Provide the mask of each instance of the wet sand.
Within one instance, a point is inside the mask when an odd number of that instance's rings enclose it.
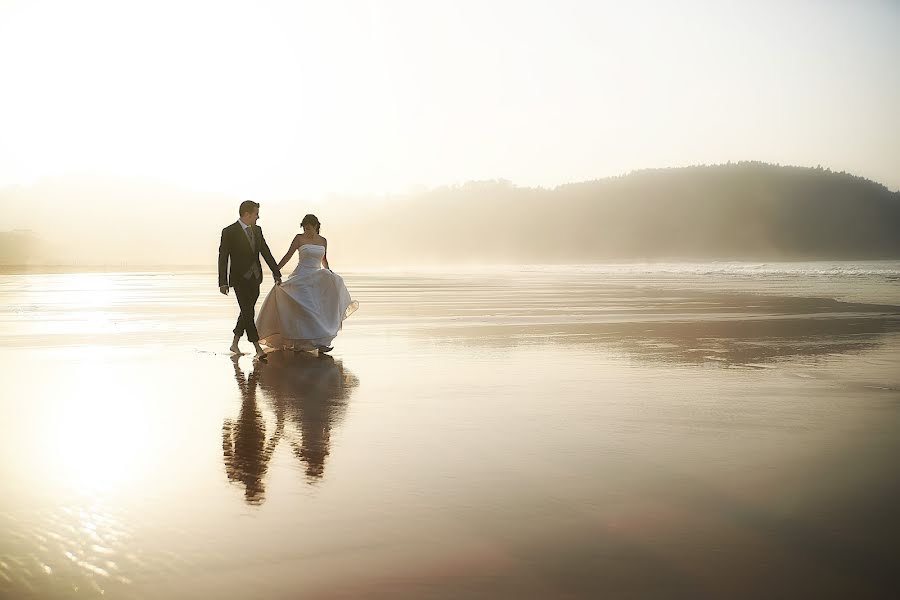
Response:
[[[0,404],[3,492],[0,496],[0,598],[248,598],[623,598],[893,597],[899,591],[895,543],[900,531],[900,297],[897,280],[736,281],[714,275],[601,277],[588,272],[345,274],[345,281],[361,306],[338,336],[333,358],[276,352],[262,365],[225,353],[236,313],[235,298],[218,296],[213,275],[201,273],[0,273],[0,349],[4,390]]]

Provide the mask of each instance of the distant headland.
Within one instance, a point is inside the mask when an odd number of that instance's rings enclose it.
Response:
[[[855,260],[900,259],[900,193],[867,179],[831,169],[774,165],[761,162],[739,162],[718,165],[639,170],[624,175],[548,188],[521,187],[504,180],[476,181],[360,203],[336,197],[318,206],[338,264],[345,266],[469,263],[582,263],[612,261],[801,260]],[[41,229],[0,232],[0,264],[94,264],[95,258],[80,258],[79,248],[100,239],[113,263],[142,263],[142,256],[166,250],[166,264],[211,264],[222,220],[231,218],[237,201],[201,199],[183,193],[177,201],[178,217],[163,229],[146,197],[168,198],[172,195],[138,188],[117,193],[116,202],[93,210],[71,211],[61,218],[69,226],[50,245]],[[264,221],[269,242],[275,254],[284,251],[306,207],[302,201],[288,206],[267,205]],[[86,239],[82,233],[89,224],[76,222],[84,214],[102,214],[102,228]],[[71,194],[88,203],[90,194],[80,190]],[[42,214],[58,214],[48,199]],[[0,204],[11,203],[0,189]],[[40,206],[40,194],[27,200]]]

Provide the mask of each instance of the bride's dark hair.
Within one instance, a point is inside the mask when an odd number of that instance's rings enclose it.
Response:
[[[311,214],[306,214],[301,222],[301,227],[309,225],[314,226],[318,235],[321,225],[319,221],[315,215]]]

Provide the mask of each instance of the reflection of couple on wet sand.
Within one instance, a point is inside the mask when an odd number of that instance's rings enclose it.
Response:
[[[235,355],[233,360],[236,381],[241,392],[242,402],[237,419],[226,419],[223,425],[223,449],[225,468],[230,481],[241,484],[245,490],[245,498],[248,503],[259,504],[264,500],[266,472],[273,454],[282,439],[287,440],[294,454],[303,465],[308,481],[312,483],[323,477],[326,458],[329,454],[331,428],[342,420],[350,393],[358,384],[356,377],[344,369],[340,361],[324,355],[318,357],[305,353],[282,353],[274,353],[266,364],[258,363],[246,379]],[[259,390],[274,414],[274,425],[265,418],[257,396]]]
[[[342,322],[357,309],[358,303],[352,300],[342,278],[331,270],[327,258],[327,240],[320,235],[320,224],[315,215],[307,214],[300,223],[304,233],[296,235],[281,261],[276,264],[260,228],[256,224],[259,217],[259,204],[248,200],[240,204],[238,220],[222,230],[218,259],[218,283],[220,292],[225,295],[233,288],[239,305],[240,313],[233,331],[234,337],[230,350],[234,354],[240,354],[238,343],[244,332],[256,348],[256,359],[265,360],[267,355],[260,344],[279,349],[331,351],[330,345],[342,326]],[[271,270],[276,284],[264,300],[258,319],[253,318],[262,280],[260,253]],[[289,277],[282,282],[281,270],[296,252],[300,261]]]

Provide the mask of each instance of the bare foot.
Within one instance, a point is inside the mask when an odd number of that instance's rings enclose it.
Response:
[[[267,360],[267,357],[266,352],[260,349],[256,354],[254,357],[256,360],[265,361]]]
[[[241,353],[239,347],[235,344],[230,347],[230,349],[231,353],[240,355]]]

